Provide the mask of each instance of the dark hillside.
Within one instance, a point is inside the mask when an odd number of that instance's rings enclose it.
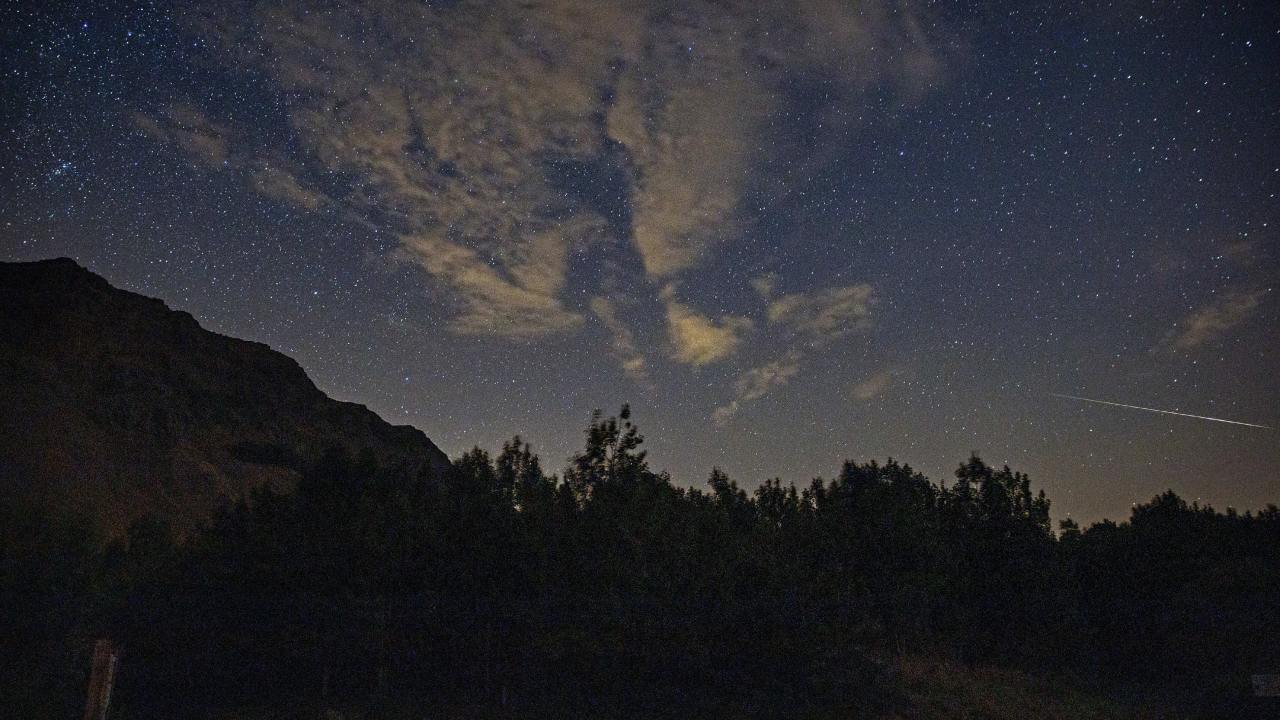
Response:
[[[28,500],[98,519],[114,533],[145,512],[165,514],[181,526],[208,515],[221,495],[236,495],[264,483],[283,491],[296,482],[300,465],[318,459],[329,446],[340,446],[354,454],[368,447],[384,472],[407,476],[448,468],[448,458],[417,428],[390,425],[362,405],[335,401],[316,388],[296,362],[264,345],[204,331],[190,314],[169,309],[163,302],[114,288],[103,279],[65,258],[29,263],[0,263],[0,485],[6,498]]]

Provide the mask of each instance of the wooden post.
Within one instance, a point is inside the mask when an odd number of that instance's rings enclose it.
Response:
[[[98,639],[95,644],[88,689],[84,720],[106,720],[119,657],[117,650],[109,639]]]

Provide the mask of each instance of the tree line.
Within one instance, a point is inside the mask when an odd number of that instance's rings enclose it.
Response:
[[[898,461],[843,464],[836,476],[800,487],[771,479],[749,493],[716,468],[703,487],[683,488],[650,468],[626,406],[617,417],[592,416],[584,447],[558,476],[517,436],[494,456],[478,448],[459,457],[445,477],[393,477],[379,471],[367,452],[353,458],[335,450],[304,471],[295,492],[260,490],[228,504],[200,531],[179,539],[161,518],[145,518],[109,544],[96,539],[83,523],[7,506],[0,521],[3,693],[28,718],[78,712],[92,639],[108,636],[124,647],[116,704],[143,712],[168,707],[359,703],[418,697],[426,704],[484,706],[532,715],[582,711],[604,716],[717,713],[730,706],[749,714],[806,713],[841,707],[872,714],[894,703],[893,656],[936,655],[1112,684],[1121,689],[1171,692],[1203,705],[1246,694],[1250,673],[1280,670],[1280,511],[1273,505],[1257,513],[1222,512],[1188,503],[1170,491],[1134,508],[1128,521],[1051,527],[1050,502],[1025,474],[969,458],[949,483],[936,483]]]

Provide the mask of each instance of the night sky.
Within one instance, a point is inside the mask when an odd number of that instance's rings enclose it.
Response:
[[[0,260],[70,256],[122,288],[161,298],[219,332],[264,342],[296,358],[324,391],[422,429],[450,455],[522,434],[554,469],[579,446],[590,411],[632,403],[654,466],[695,485],[717,464],[748,488],[771,476],[799,482],[835,473],[841,459],[900,458],[940,481],[971,451],[1029,473],[1054,501],[1054,518],[1118,518],[1166,487],[1217,507],[1257,508],[1280,499],[1280,431],[1071,400],[1053,392],[1280,428],[1280,3],[1184,3],[982,3],[416,2],[358,4],[265,2],[152,4],[5,2],[0,10]]]

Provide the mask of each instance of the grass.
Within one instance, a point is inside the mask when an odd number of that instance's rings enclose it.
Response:
[[[843,720],[872,717],[883,720],[1184,720],[1190,716],[1169,708],[1116,697],[1100,689],[1091,688],[1077,681],[1036,676],[1020,671],[994,667],[972,667],[949,661],[923,657],[906,657],[895,663],[898,700],[885,699],[886,712],[862,708],[820,713],[821,720]],[[480,707],[425,708],[414,703],[393,700],[374,707],[324,707],[318,703],[292,707],[227,709],[190,714],[203,720],[404,720],[516,720],[525,715]],[[724,720],[755,720],[766,715],[745,716],[726,710]],[[121,707],[115,717],[119,720],[145,717]]]
[[[1096,690],[1066,680],[1032,676],[1020,671],[989,667],[969,667],[950,662],[924,658],[906,658],[898,663],[906,707],[886,717],[895,720],[1022,720],[1030,718],[1046,720],[1176,720],[1187,716],[1170,709],[1116,699]]]

